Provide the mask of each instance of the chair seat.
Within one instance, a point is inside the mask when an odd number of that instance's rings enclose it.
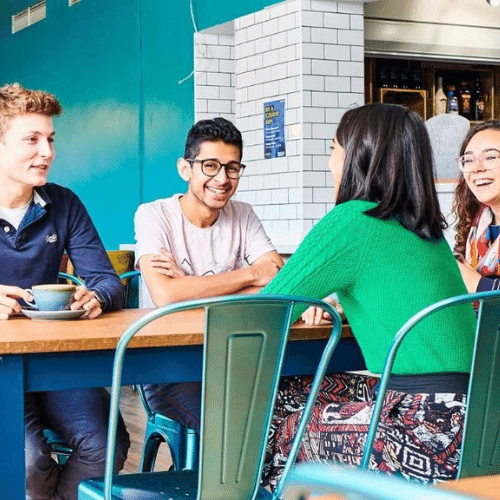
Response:
[[[170,472],[166,471],[143,474],[123,474],[114,477],[112,491],[114,500],[188,500],[197,498],[198,480],[198,471]],[[104,497],[104,482],[102,478],[86,480],[79,486],[79,500],[93,500]],[[259,486],[257,493],[256,500],[267,500],[272,498],[272,493]],[[221,493],[221,499],[225,498]]]

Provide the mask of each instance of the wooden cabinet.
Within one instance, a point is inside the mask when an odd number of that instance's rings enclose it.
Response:
[[[443,77],[445,93],[448,85],[455,85],[458,94],[461,82],[467,82],[471,92],[476,79],[480,81],[485,104],[483,120],[487,120],[500,117],[500,66],[442,61],[421,61],[422,89],[381,88],[377,79],[377,58],[365,57],[365,103],[381,102],[394,103],[405,105],[420,114],[424,120],[435,115],[435,98],[438,77]]]

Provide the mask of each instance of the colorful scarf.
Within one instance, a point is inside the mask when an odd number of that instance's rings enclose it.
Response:
[[[498,237],[493,241],[491,241],[491,235],[490,226],[494,220],[493,213],[489,207],[484,206],[478,213],[469,232],[465,250],[465,257],[467,262],[483,276],[500,275],[500,254],[499,250],[500,238]]]

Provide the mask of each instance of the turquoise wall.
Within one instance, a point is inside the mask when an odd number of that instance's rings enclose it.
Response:
[[[185,186],[176,173],[176,160],[182,154],[186,135],[194,119],[194,91],[192,78],[179,86],[178,82],[193,70],[193,31],[188,0],[83,0],[69,9],[67,0],[47,0],[47,18],[27,29],[11,35],[11,15],[33,4],[36,0],[0,0],[0,67],[2,83],[19,82],[27,87],[44,89],[57,95],[64,108],[63,114],[55,120],[57,156],[49,179],[71,188],[80,196],[90,213],[107,249],[117,249],[120,243],[133,243],[133,215],[139,203],[185,191]],[[193,0],[193,9],[198,29],[204,29],[252,12],[276,2],[269,0],[250,0],[240,3],[228,0]]]

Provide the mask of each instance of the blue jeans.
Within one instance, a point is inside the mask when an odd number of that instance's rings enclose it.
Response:
[[[77,489],[79,482],[86,478],[104,475],[106,443],[110,396],[104,388],[87,388],[83,389],[30,393],[25,394],[26,487],[27,498],[34,500],[77,500]],[[60,466],[50,457],[50,448],[43,435],[44,427],[49,427],[59,434],[72,448],[73,452],[64,466]],[[130,443],[123,420],[120,416],[117,434],[115,469],[116,474],[123,467]]]
[[[182,383],[160,384],[148,384],[144,386],[147,401],[153,410],[167,417],[180,423],[189,428],[194,429],[199,433],[200,429],[201,409],[201,384],[196,382],[184,382]]]

